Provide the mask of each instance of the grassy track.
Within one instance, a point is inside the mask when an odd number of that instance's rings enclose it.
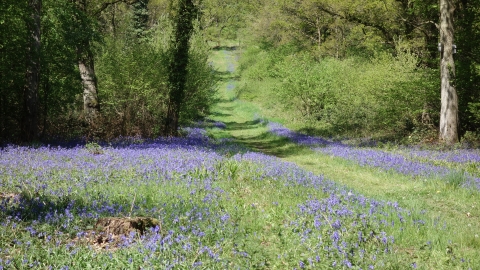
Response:
[[[446,227],[441,236],[436,232],[426,232],[422,235],[416,236],[412,235],[412,239],[402,239],[397,243],[400,247],[398,251],[414,258],[418,256],[426,256],[428,269],[449,268],[445,266],[445,255],[453,253],[461,257],[474,258],[480,256],[480,217],[479,192],[460,188],[455,188],[442,181],[430,179],[418,179],[391,172],[384,172],[374,168],[362,167],[349,161],[315,152],[306,147],[296,145],[286,139],[277,137],[269,134],[267,128],[259,120],[264,112],[260,110],[261,106],[241,100],[236,99],[231,87],[235,78],[234,73],[229,73],[227,68],[236,52],[228,51],[215,51],[212,55],[212,60],[217,66],[224,78],[224,83],[219,87],[222,100],[215,109],[210,119],[224,122],[228,127],[224,130],[211,130],[213,135],[219,137],[230,137],[254,150],[279,157],[286,161],[294,162],[303,168],[318,174],[323,174],[326,178],[345,185],[367,196],[388,201],[396,201],[403,207],[410,209],[427,211],[431,223],[441,222]],[[437,244],[431,245],[425,243],[436,238]],[[440,243],[446,243],[447,248]]]
[[[430,179],[425,176],[412,177],[367,166],[319,152],[292,142],[271,132],[272,122],[282,122],[282,117],[272,118],[271,101],[258,99],[269,95],[259,91],[255,103],[237,99],[235,87],[247,83],[235,75],[237,52],[230,50],[213,51],[211,61],[219,67],[218,74],[223,77],[220,87],[218,104],[208,120],[183,130],[185,137],[148,139],[126,138],[106,144],[91,143],[71,148],[10,146],[0,150],[0,269],[333,269],[479,269],[480,260],[478,192],[456,185],[461,178]],[[216,138],[230,138],[259,153],[248,152],[229,140],[216,140],[206,135]],[[355,152],[369,156],[355,147],[344,147],[347,159]],[[330,145],[321,150],[333,150]],[[280,124],[275,131],[283,131]],[[380,165],[388,161],[382,157]]]

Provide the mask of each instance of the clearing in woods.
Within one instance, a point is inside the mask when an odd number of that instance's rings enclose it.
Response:
[[[450,252],[458,254],[480,254],[480,209],[478,192],[460,188],[455,188],[441,180],[422,179],[389,171],[384,171],[371,167],[358,165],[354,162],[314,151],[309,147],[296,144],[283,137],[272,135],[265,123],[261,105],[238,99],[235,87],[242,82],[236,71],[240,53],[235,50],[220,50],[212,52],[212,60],[222,77],[222,84],[219,88],[221,99],[209,119],[226,123],[226,128],[222,130],[215,129],[210,132],[218,137],[229,137],[253,150],[278,157],[286,161],[292,162],[307,170],[344,185],[367,196],[386,201],[395,201],[404,208],[427,212],[431,222],[437,222],[441,220],[443,226],[449,227],[442,232],[442,236],[429,236],[439,242],[446,241],[449,248],[432,252],[429,256],[439,256],[443,261]],[[425,249],[435,249],[431,245],[431,239],[422,244],[414,239],[403,241],[411,246],[402,247],[405,252],[413,254],[423,254]]]

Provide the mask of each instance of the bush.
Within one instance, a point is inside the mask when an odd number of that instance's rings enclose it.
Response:
[[[480,132],[476,132],[468,131],[462,136],[461,140],[461,144],[466,147],[469,148],[480,148]]]
[[[417,67],[417,58],[407,51],[397,51],[396,56],[385,53],[381,53],[372,59],[358,58],[352,58],[341,60],[330,58],[316,59],[308,53],[298,53],[283,57],[281,61],[277,61],[280,55],[273,52],[254,50],[249,52],[246,62],[251,66],[244,66],[243,74],[251,79],[264,80],[265,75],[281,80],[281,86],[270,91],[270,96],[275,99],[298,118],[317,123],[316,125],[323,128],[322,133],[327,134],[363,136],[375,134],[397,134],[406,135],[415,130],[429,128],[434,124],[430,119],[434,118],[437,111],[436,100],[438,85],[434,71],[423,70]],[[256,51],[258,61],[252,54]],[[268,72],[263,68],[268,67]]]
[[[209,48],[201,35],[194,35],[192,38],[192,42],[188,67],[187,66],[188,72],[185,93],[185,101],[180,114],[180,123],[185,125],[201,118],[205,117],[210,113],[210,109],[217,100],[216,95],[217,91],[216,87],[218,80],[209,64],[207,59],[209,52]]]
[[[148,43],[137,44],[133,41],[127,41],[108,39],[97,63],[97,73],[99,80],[99,98],[101,102],[102,115],[109,120],[105,122],[109,131],[108,137],[113,137],[121,135],[132,136],[138,135],[147,136],[153,136],[158,135],[158,130],[154,127],[161,123],[166,110],[165,102],[167,93],[166,84],[166,55],[162,49],[158,49]]]
[[[168,84],[167,72],[169,55],[168,42],[165,42],[170,34],[170,30],[162,28],[162,32],[154,34],[162,37],[155,40],[144,40],[140,41],[134,37],[126,35],[124,39],[107,38],[97,62],[97,73],[99,80],[99,94],[103,118],[100,122],[103,130],[108,131],[100,136],[110,138],[121,136],[136,136],[153,137],[161,135],[162,125],[167,114]],[[206,115],[214,102],[216,79],[207,61],[208,49],[200,39],[200,35],[196,35],[193,39],[189,57],[188,75],[185,93],[185,101],[180,113],[181,123],[185,124]]]

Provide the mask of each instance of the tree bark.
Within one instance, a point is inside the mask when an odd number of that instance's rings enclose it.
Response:
[[[185,92],[185,87],[188,73],[187,69],[189,57],[189,41],[193,31],[193,22],[197,11],[192,0],[182,0],[179,4],[179,12],[176,19],[175,36],[171,46],[172,52],[169,67],[168,81],[169,83],[169,94],[168,109],[164,127],[164,134],[170,136],[178,136],[178,131],[181,107],[184,102]]]
[[[84,111],[85,115],[88,119],[92,119],[96,117],[99,113],[100,108],[98,100],[97,80],[95,75],[94,62],[93,55],[88,45],[85,45],[77,49],[78,59],[78,65],[82,82],[83,90]]]
[[[84,112],[87,121],[93,121],[98,114],[99,114],[100,108],[98,100],[97,79],[95,73],[94,63],[94,59],[92,51],[91,52],[90,37],[86,34],[77,45],[77,50],[78,66],[82,82],[83,90]],[[79,9],[87,16],[87,0],[79,0],[77,3]]]
[[[453,16],[455,8],[452,0],[440,0],[440,29],[441,51],[441,61],[440,65],[441,71],[441,100],[440,127],[439,136],[440,140],[447,144],[453,144],[458,142],[458,99],[454,83],[455,83],[455,67],[453,55],[453,39],[454,35]]]
[[[22,139],[25,141],[31,141],[38,138],[38,96],[40,80],[41,56],[41,18],[40,20],[42,1],[40,0],[29,0],[29,6],[31,14],[31,17],[27,24],[29,28],[29,44],[27,47],[27,61],[25,78],[26,82],[23,93],[24,105],[22,121]]]

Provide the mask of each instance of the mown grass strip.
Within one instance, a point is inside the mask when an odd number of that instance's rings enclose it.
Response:
[[[323,175],[327,178],[350,188],[370,197],[388,201],[397,201],[402,207],[416,211],[425,211],[429,219],[429,225],[442,227],[442,231],[428,230],[405,237],[400,237],[396,243],[399,247],[397,251],[413,258],[421,256],[426,268],[443,269],[448,269],[448,254],[454,253],[459,257],[474,259],[480,248],[480,212],[478,198],[478,192],[471,190],[458,188],[454,185],[454,181],[445,181],[419,177],[415,178],[392,172],[386,172],[373,168],[359,166],[353,162],[315,152],[305,147],[296,145],[286,139],[275,136],[269,133],[265,125],[254,119],[263,113],[255,104],[243,101],[236,101],[221,103],[217,109],[218,115],[213,115],[212,119],[225,122],[227,126],[221,136],[229,136],[253,150],[279,157],[286,161],[294,162],[304,169]],[[223,115],[224,108],[228,108],[228,115]],[[211,133],[217,137],[216,132]]]

